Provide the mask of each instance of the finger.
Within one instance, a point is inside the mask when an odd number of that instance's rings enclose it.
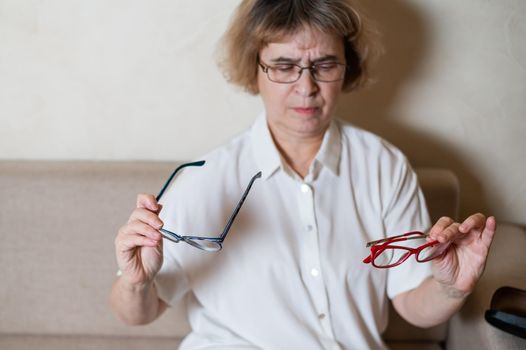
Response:
[[[481,239],[484,245],[488,247],[490,246],[494,237],[494,235],[496,231],[496,221],[495,217],[491,216],[487,218],[485,227],[481,235]]]
[[[158,230],[162,228],[163,224],[162,220],[159,218],[157,214],[147,209],[143,208],[136,208],[132,213],[128,221],[128,223],[130,223],[136,221],[140,221],[145,223],[149,225]]]
[[[450,241],[453,241],[463,234],[459,230],[460,223],[453,222],[452,224],[447,227],[438,234],[437,235],[435,239],[442,243]]]
[[[150,194],[138,194],[136,203],[136,207],[139,208],[145,208],[150,210],[154,212],[156,212],[159,210],[159,206],[156,199],[154,195]]]
[[[151,226],[143,222],[139,221],[134,221],[127,224],[122,227],[119,233],[120,236],[133,235],[138,234],[149,238],[150,239],[158,241],[162,238],[160,232]]]
[[[129,251],[136,248],[143,247],[155,247],[159,245],[159,241],[153,240],[145,236],[138,234],[129,234],[120,238],[116,243],[116,250],[123,252]]]
[[[428,234],[432,237],[430,238],[436,239],[438,235],[439,234],[452,224],[454,223],[454,220],[449,217],[444,216],[439,219],[433,226]]]
[[[480,229],[484,227],[486,221],[486,217],[482,214],[481,213],[477,213],[470,216],[463,222],[459,229],[461,232],[466,233],[474,229]]]

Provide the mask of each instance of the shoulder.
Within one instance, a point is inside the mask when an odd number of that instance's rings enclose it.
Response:
[[[344,147],[348,152],[352,153],[353,159],[361,158],[370,162],[375,160],[382,163],[391,162],[404,164],[407,163],[407,158],[401,150],[380,136],[356,126],[346,121],[338,119],[336,122],[338,123],[342,136],[342,142]]]
[[[257,172],[250,149],[249,131],[246,131],[241,134],[234,137],[225,144],[205,154],[194,159],[194,161],[205,161],[204,165],[200,167],[193,167],[185,168],[173,181],[172,187],[177,188],[167,192],[169,198],[176,193],[180,197],[184,197],[187,203],[192,201],[192,198],[205,197],[211,193],[221,193],[238,184]]]
[[[398,193],[406,186],[413,186],[416,182],[416,176],[406,156],[395,146],[381,137],[370,132],[357,127],[345,121],[339,121],[342,138],[342,165],[346,168],[351,180],[358,188],[365,188],[369,191],[368,194],[374,197],[373,192],[380,201],[389,200]]]
[[[254,162],[250,139],[250,131],[248,130],[231,139],[223,145],[199,157],[199,160],[205,160],[208,171],[203,173],[205,177],[214,174],[214,177],[222,178],[227,177],[237,177],[247,172],[252,174],[256,169]]]

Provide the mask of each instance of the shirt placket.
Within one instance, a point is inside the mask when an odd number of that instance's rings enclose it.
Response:
[[[340,349],[335,340],[329,315],[328,298],[326,288],[321,267],[318,234],[319,234],[315,212],[314,197],[314,189],[308,182],[301,182],[299,188],[299,206],[301,215],[301,219],[304,232],[303,239],[305,251],[303,255],[302,270],[303,278],[311,296],[314,305],[317,311],[317,315],[321,330],[324,336],[323,342],[326,349]]]

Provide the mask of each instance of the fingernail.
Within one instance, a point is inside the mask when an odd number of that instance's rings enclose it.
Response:
[[[460,231],[464,233],[467,229],[467,226],[464,224],[462,224],[459,228]]]

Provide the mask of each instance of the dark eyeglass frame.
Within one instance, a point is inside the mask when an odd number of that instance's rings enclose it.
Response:
[[[196,248],[210,252],[217,252],[221,250],[223,242],[227,235],[231,227],[253,184],[256,179],[261,177],[261,172],[257,172],[251,179],[241,198],[227,222],[221,234],[216,237],[211,237],[187,235],[181,235],[163,228],[159,230],[163,237],[164,238],[173,242],[177,243],[182,241]],[[157,201],[159,201],[177,173],[185,167],[196,166],[200,167],[204,165],[206,161],[197,161],[195,162],[185,163],[175,169],[162,188],[156,198]]]
[[[414,239],[420,239],[428,237],[430,236],[428,234],[418,231],[414,231],[399,235],[388,237],[384,239],[368,242],[365,247],[370,247],[372,253],[364,259],[363,263],[369,264],[370,263],[377,268],[389,268],[397,266],[403,263],[412,255],[414,255],[417,262],[422,263],[430,261],[439,257],[446,253],[451,242],[440,243],[439,241],[433,240],[422,245],[416,248],[398,245],[393,245],[393,243],[401,242]],[[377,265],[375,262],[376,258],[387,249],[399,249],[407,251],[399,260],[391,264],[383,265]],[[439,246],[436,253],[422,259],[419,255],[423,250],[433,246]]]
[[[344,70],[341,78],[333,80],[321,80],[316,77],[316,73],[318,68],[318,66],[322,66],[324,64],[328,64],[328,62],[315,63],[309,66],[301,66],[297,64],[291,63],[282,63],[289,65],[299,68],[298,75],[296,79],[291,81],[280,81],[274,80],[270,77],[269,70],[274,68],[276,68],[260,61],[258,61],[258,65],[261,67],[262,71],[266,74],[268,79],[273,82],[283,84],[291,84],[297,82],[301,77],[304,70],[308,70],[313,80],[317,82],[329,83],[334,82],[341,81],[345,79],[345,73],[348,66],[345,64],[337,62],[330,62],[330,64],[334,64],[340,66],[344,66],[345,70]]]

